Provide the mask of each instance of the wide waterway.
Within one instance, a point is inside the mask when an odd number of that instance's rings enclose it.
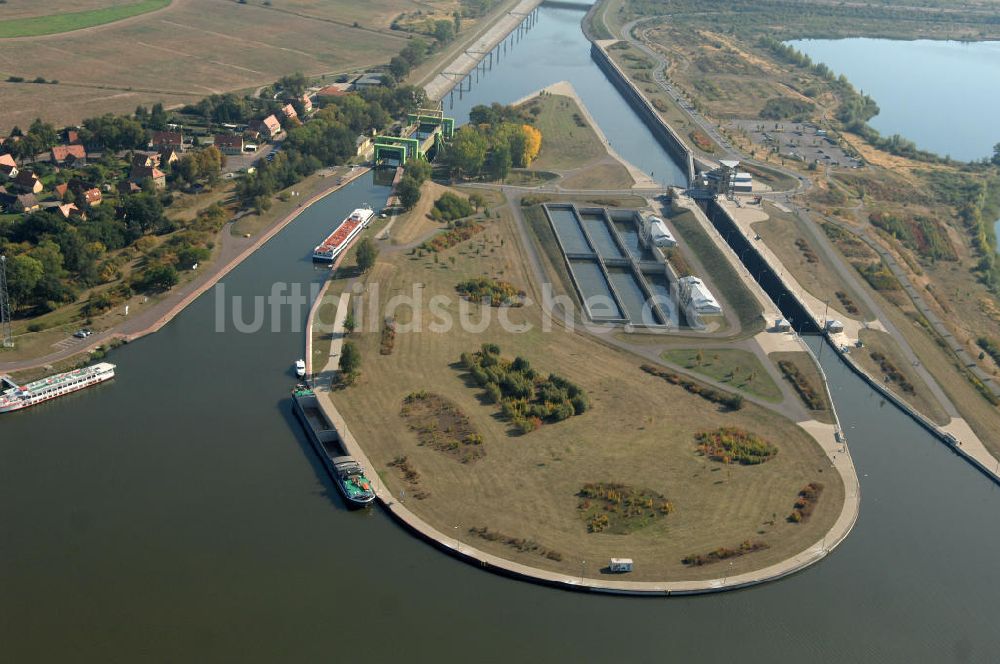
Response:
[[[0,654],[6,662],[213,661],[266,662],[372,661],[889,662],[993,662],[1000,643],[997,591],[1000,586],[1000,490],[860,382],[827,347],[822,356],[860,476],[863,496],[860,520],[851,536],[823,562],[787,579],[748,590],[694,598],[639,599],[577,594],[506,579],[449,558],[402,530],[379,511],[347,512],[289,411],[290,363],[302,354],[303,335],[292,330],[288,313],[279,331],[216,332],[215,295],[209,292],[158,333],[113,352],[120,373],[114,382],[0,420]],[[311,208],[224,280],[227,295],[266,296],[276,281],[314,283],[324,276],[307,261],[307,250],[355,205],[382,201],[387,191],[364,178]],[[574,33],[559,41],[522,41],[537,63],[567,57],[560,49],[587,47]],[[575,28],[581,14],[543,8],[538,29],[553,21]]]
[[[911,41],[865,38],[851,38],[832,40],[795,40],[788,43],[817,62],[825,63],[837,74],[845,74],[856,88],[871,96],[881,111],[868,123],[884,135],[898,134],[916,143],[919,148],[964,161],[978,160],[992,155],[993,146],[1000,141],[1000,125],[997,120],[1000,103],[1000,42],[971,42],[916,40]]]

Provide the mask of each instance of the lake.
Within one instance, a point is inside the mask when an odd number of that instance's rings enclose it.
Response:
[[[868,123],[884,135],[898,134],[915,142],[919,148],[964,161],[976,160],[992,155],[992,147],[1000,141],[1000,126],[997,121],[1000,107],[1000,42],[966,42],[923,40],[907,41],[866,38],[831,40],[796,40],[786,42],[818,62],[826,63],[836,74],[845,74],[855,87],[872,97],[882,110]]]

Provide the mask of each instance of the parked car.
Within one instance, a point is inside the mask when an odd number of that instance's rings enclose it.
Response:
[[[86,328],[78,330],[73,336],[77,338],[82,339],[89,337],[92,333],[92,331]]]

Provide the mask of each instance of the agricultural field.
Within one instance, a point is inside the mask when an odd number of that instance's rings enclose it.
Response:
[[[8,13],[4,7],[0,14],[0,39],[49,35],[98,26],[122,20],[167,7],[172,0],[119,0],[110,4],[75,0],[63,3],[46,3],[32,7],[27,6],[21,7],[15,6],[12,13]]]
[[[840,511],[844,488],[816,443],[794,424],[752,403],[735,412],[640,370],[640,359],[563,328],[543,332],[537,294],[509,210],[500,206],[482,231],[454,247],[424,254],[403,248],[384,249],[375,268],[365,279],[365,317],[351,337],[362,353],[361,373],[355,385],[334,392],[332,397],[393,496],[404,490],[407,507],[439,529],[466,543],[517,561],[565,573],[580,574],[582,561],[590,561],[585,573],[595,575],[608,558],[627,552],[636,562],[634,580],[708,578],[721,574],[718,567],[684,565],[685,556],[739,545],[749,539],[765,541],[769,546],[733,560],[731,575],[761,567],[788,557],[819,540]],[[503,359],[523,358],[541,378],[554,372],[584,392],[589,404],[583,412],[523,433],[482,388],[460,358],[493,343]],[[482,437],[481,454],[471,463],[422,440],[400,413],[408,394],[430,391],[469,421],[462,426]],[[776,455],[760,465],[729,463],[699,454],[697,434],[709,427],[732,426],[759,435],[778,448]],[[465,303],[478,331],[457,324],[461,303],[455,296],[455,284],[478,277],[500,279],[526,291],[533,301],[521,307],[498,309]],[[821,481],[828,487],[808,523],[792,524],[785,520],[802,486]],[[383,307],[372,309],[376,285],[384,306],[390,296],[410,292],[415,283],[423,288],[422,304],[389,312]],[[393,313],[399,326],[392,355],[380,355],[379,322]],[[431,297],[449,297],[445,310],[457,322],[445,331],[433,331]],[[505,331],[498,321],[501,315],[524,332]],[[332,282],[332,292],[350,287],[349,279]],[[406,331],[418,319],[423,321],[422,332]],[[606,529],[597,509],[610,515]],[[441,428],[439,443],[452,435]]]
[[[0,41],[0,88],[4,103],[0,113],[0,133],[15,125],[26,126],[37,116],[61,126],[104,112],[132,112],[138,104],[150,105],[159,100],[170,106],[196,101],[207,95],[262,86],[296,70],[312,76],[358,70],[386,62],[406,45],[407,34],[364,27],[364,20],[389,22],[400,6],[409,6],[408,2],[347,3],[298,2],[302,13],[293,12],[276,2],[270,7],[217,0],[175,0],[169,8],[146,16],[65,34],[54,41],[50,36]],[[31,81],[39,77],[59,84],[6,83],[10,75]]]

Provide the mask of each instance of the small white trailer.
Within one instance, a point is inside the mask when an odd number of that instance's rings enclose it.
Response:
[[[611,558],[609,569],[613,573],[625,573],[633,571],[633,560],[629,558]]]

